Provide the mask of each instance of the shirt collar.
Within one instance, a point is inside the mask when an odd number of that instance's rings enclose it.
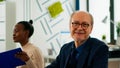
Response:
[[[80,53],[85,45],[86,45],[87,41],[89,38],[84,42],[84,43],[79,46],[80,47],[75,48],[75,42],[72,46],[72,50],[76,49],[79,53]]]

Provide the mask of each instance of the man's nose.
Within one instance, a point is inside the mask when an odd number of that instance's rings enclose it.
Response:
[[[78,26],[78,29],[82,29],[82,25],[80,23]]]

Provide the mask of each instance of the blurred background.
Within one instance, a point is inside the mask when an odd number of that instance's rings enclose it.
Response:
[[[69,24],[70,16],[74,11],[78,11],[81,10],[90,12],[93,15],[94,19],[94,26],[93,30],[91,34],[92,37],[95,37],[105,42],[109,47],[110,54],[109,63],[109,68],[120,68],[120,46],[120,26],[118,26],[118,23],[120,23],[120,10],[119,3],[120,5],[120,0],[0,0],[0,52],[2,52],[16,48],[21,46],[20,45],[14,43],[12,38],[13,28],[16,23],[23,20],[28,21],[31,19],[34,21],[33,25],[35,29],[34,35],[31,37],[30,41],[40,48],[42,51],[45,58],[45,64],[47,65],[55,59],[59,52],[61,47],[63,44],[73,40],[70,36],[69,28]]]

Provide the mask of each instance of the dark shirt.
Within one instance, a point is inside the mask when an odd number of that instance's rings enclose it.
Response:
[[[83,44],[76,48],[75,45],[76,44],[73,44],[71,50],[72,48],[72,50],[68,59],[70,60],[67,61],[67,65],[66,68],[76,68],[77,62],[78,59],[81,54],[82,51],[84,46],[86,45],[84,44]]]
[[[84,47],[86,42],[84,43],[77,48],[76,49],[78,53],[77,52],[76,58],[77,60],[79,55],[80,56],[82,51]],[[75,46],[75,45],[74,44],[74,46]]]

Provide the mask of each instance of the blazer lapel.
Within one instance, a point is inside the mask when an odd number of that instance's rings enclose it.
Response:
[[[68,61],[69,60],[72,49],[72,46],[70,48],[69,47],[67,53],[69,54],[65,56],[67,56],[67,59],[66,59],[64,68],[66,68]],[[73,42],[71,45],[72,45],[75,43]]]
[[[70,55],[68,55],[66,60],[65,63],[65,67],[63,68],[66,68],[68,61],[70,57]]]
[[[90,42],[90,38],[88,39],[89,41],[86,42],[85,47],[84,47],[82,52],[79,56],[78,61],[77,68],[83,68],[84,66],[84,65],[88,59],[90,50],[91,45],[89,44],[92,42]],[[87,64],[86,65],[87,67]]]

